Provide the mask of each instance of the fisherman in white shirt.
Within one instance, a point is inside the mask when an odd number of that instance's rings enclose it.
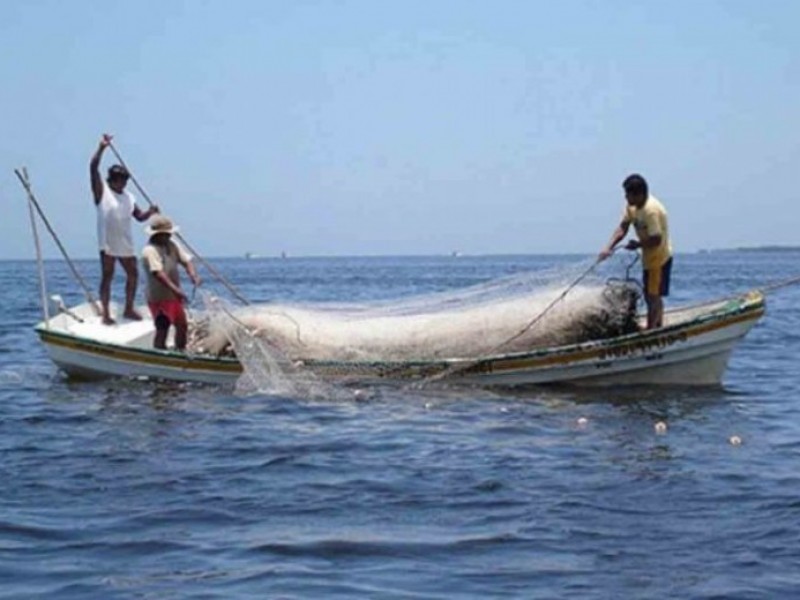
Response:
[[[104,133],[90,163],[91,186],[97,211],[98,240],[102,272],[99,293],[104,324],[112,326],[115,322],[109,311],[111,287],[116,261],[120,262],[127,275],[125,290],[125,307],[122,317],[133,320],[141,320],[142,316],[135,310],[135,299],[138,277],[136,254],[133,242],[131,217],[142,223],[160,210],[154,205],[143,211],[136,204],[133,195],[125,189],[129,176],[128,171],[122,165],[114,165],[109,168],[106,181],[102,180],[99,171],[100,160],[104,151],[112,141],[112,136]]]

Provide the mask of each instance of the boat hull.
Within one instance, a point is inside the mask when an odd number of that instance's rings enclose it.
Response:
[[[653,353],[612,363],[600,359],[554,369],[522,369],[501,373],[462,378],[466,381],[488,385],[517,386],[568,382],[575,385],[595,386],[638,385],[644,384],[659,385],[719,385],[726,369],[735,341],[728,344],[667,354]]]
[[[607,340],[524,353],[475,360],[363,365],[359,363],[338,363],[330,362],[308,363],[307,367],[331,377],[344,376],[367,378],[375,374],[382,379],[428,379],[453,381],[484,386],[501,386],[508,387],[559,383],[586,386],[639,385],[719,385],[732,350],[764,314],[764,296],[756,293],[744,297],[734,307],[661,329],[632,334]]]
[[[345,381],[443,381],[473,385],[510,387],[559,383],[586,386],[641,385],[715,385],[720,383],[732,350],[765,313],[764,296],[757,291],[741,297],[711,305],[708,310],[696,309],[697,317],[673,318],[674,324],[660,329],[631,334],[606,340],[479,359],[458,359],[394,363],[384,362],[298,361],[293,368],[304,368],[326,379]],[[133,330],[144,326],[132,323],[129,340],[124,343],[124,328],[112,339],[92,339],[69,330],[61,315],[38,326],[37,330],[54,363],[70,376],[82,378],[127,377],[221,384],[234,384],[243,372],[243,366],[234,359],[194,355],[152,349],[152,331]],[[74,312],[86,315],[88,310],[77,307]],[[102,326],[97,331],[110,336]]]
[[[591,386],[635,385],[645,384],[658,385],[716,385],[720,383],[734,347],[754,325],[757,317],[722,326],[718,329],[703,333],[652,338],[644,348],[639,340],[633,340],[627,345],[612,347],[611,353],[601,350],[594,356],[585,360],[566,360],[562,365],[546,368],[537,368],[533,365],[505,370],[496,368],[492,374],[477,376],[475,380],[485,384],[508,385],[539,384],[569,382],[576,385]]]
[[[235,384],[243,370],[238,361],[189,356],[182,353],[163,351],[135,349],[83,340],[40,332],[40,336],[52,361],[67,375],[76,379],[95,380],[116,377],[168,380],[187,382],[222,384]]]

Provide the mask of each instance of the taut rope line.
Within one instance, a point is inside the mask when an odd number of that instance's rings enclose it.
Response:
[[[518,338],[528,331],[539,321],[559,302],[565,298],[567,294],[594,270],[600,261],[595,261],[592,265],[577,278],[557,297],[535,317],[522,329],[517,333],[490,350],[488,354],[490,355]]]
[[[566,287],[563,292],[552,301],[522,329],[512,336],[495,346],[486,353],[487,356],[491,356],[499,350],[524,334],[528,331],[538,322],[557,304],[565,298],[567,294],[589,275],[597,266],[601,261],[595,260],[590,267],[581,274]],[[417,385],[420,387],[426,383],[439,380],[470,368],[481,363],[484,359],[475,359],[464,364],[454,365],[445,369],[439,373],[426,378]]]
[[[246,305],[251,304],[233,285],[197,252],[178,231],[175,235],[186,247],[214,276],[223,285],[240,301]],[[150,198],[127,165],[113,143],[109,142],[108,146],[112,151],[119,162],[127,171],[131,180],[134,184],[140,193],[150,206],[154,205]]]
[[[766,294],[766,293],[774,291],[781,288],[788,287],[793,285],[800,284],[800,276],[794,276],[794,277],[783,280],[757,289]]]

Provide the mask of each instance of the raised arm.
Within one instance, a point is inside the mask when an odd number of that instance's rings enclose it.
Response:
[[[108,134],[103,134],[96,151],[92,157],[90,163],[90,177],[92,190],[95,204],[99,204],[102,198],[103,190],[103,185],[99,170],[100,161],[103,153],[112,140],[112,136]]]

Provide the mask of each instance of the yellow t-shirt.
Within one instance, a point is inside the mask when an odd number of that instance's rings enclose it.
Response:
[[[633,225],[640,241],[653,236],[660,235],[662,240],[658,246],[651,248],[642,248],[643,258],[643,267],[648,270],[660,268],[672,255],[672,249],[669,236],[667,212],[659,200],[650,194],[641,209],[628,204],[623,215],[623,221]]]

